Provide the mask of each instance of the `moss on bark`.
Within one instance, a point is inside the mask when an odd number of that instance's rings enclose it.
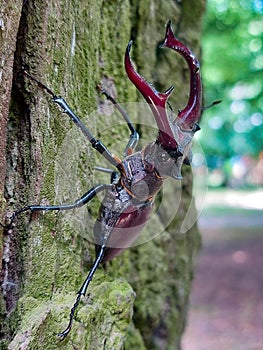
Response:
[[[50,102],[49,96],[21,73],[22,65],[56,92],[64,97],[95,135],[101,137],[107,146],[128,139],[129,131],[123,126],[110,127],[115,120],[113,116],[103,117],[100,111],[104,104],[96,90],[96,85],[101,82],[121,101],[135,102],[140,99],[135,89],[126,77],[123,65],[123,54],[131,36],[134,40],[132,57],[141,73],[163,91],[178,79],[180,87],[172,98],[178,100],[175,109],[185,103],[189,87],[185,72],[175,54],[161,53],[157,48],[164,35],[164,27],[167,20],[172,19],[174,28],[198,55],[200,42],[198,35],[204,3],[189,0],[177,1],[139,0],[85,1],[25,1],[20,14],[17,10],[14,15],[17,22],[20,15],[20,25],[17,37],[1,38],[16,47],[15,62],[12,73],[14,78],[7,133],[7,165],[3,164],[7,174],[5,195],[9,212],[28,203],[49,204],[72,201],[92,187],[99,177],[93,167],[101,160],[90,147],[77,137],[69,119]],[[106,270],[100,269],[91,284],[88,295],[79,307],[71,334],[63,343],[59,342],[54,335],[66,326],[69,312],[77,291],[85,277],[94,258],[93,244],[88,239],[92,234],[92,216],[96,217],[99,201],[93,201],[81,215],[92,214],[84,225],[77,215],[48,213],[21,217],[13,231],[4,237],[5,245],[2,276],[3,288],[1,349],[70,349],[74,347],[80,349],[180,349],[180,338],[184,328],[193,267],[193,255],[199,244],[199,236],[194,227],[187,233],[179,232],[191,199],[191,175],[188,169],[185,173],[182,188],[183,197],[175,219],[167,224],[165,204],[157,219],[159,223],[149,223],[148,234],[152,234],[158,225],[165,225],[165,231],[149,242],[129,250],[109,264]],[[169,181],[164,197],[170,207],[181,188]],[[147,128],[141,128],[142,135],[146,138]],[[11,82],[11,72],[6,81]]]

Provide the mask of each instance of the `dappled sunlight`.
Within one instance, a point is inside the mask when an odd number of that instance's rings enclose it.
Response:
[[[232,258],[233,262],[240,264],[243,264],[247,262],[249,258],[249,254],[248,253],[244,251],[239,250],[232,253]]]
[[[194,178],[194,185],[203,187],[203,192],[195,191],[203,196],[201,201],[198,197],[196,201],[197,210],[201,213],[198,222],[199,229],[202,236],[202,249],[196,260],[196,270],[190,302],[190,309],[186,331],[182,341],[182,350],[251,350],[261,350],[263,342],[263,276],[262,272],[263,260],[263,102],[262,94],[263,88],[263,24],[262,20],[263,0],[207,0],[207,12],[205,17],[202,41],[203,53],[202,68],[205,96],[205,105],[209,105],[212,101],[220,99],[222,103],[204,112],[198,137],[205,156],[199,152],[194,156],[193,163],[197,168]],[[204,184],[209,191],[204,191]]]
[[[262,15],[263,11],[263,2],[256,0],[247,1],[243,0],[207,0],[207,11],[204,21],[204,27],[202,39],[203,55],[202,68],[204,87],[205,104],[211,103],[211,101],[221,99],[222,103],[204,112],[199,139],[207,156],[220,157],[227,161],[235,156],[247,156],[257,160],[263,146],[263,101],[262,97],[263,85],[263,53],[262,49],[263,45],[262,35],[263,29]]]
[[[219,191],[213,190],[209,191],[209,195],[207,195],[205,203],[205,208],[214,207],[226,207],[239,208],[250,209],[263,210],[263,190],[259,189],[251,191],[244,191],[229,189],[225,190],[217,190]]]

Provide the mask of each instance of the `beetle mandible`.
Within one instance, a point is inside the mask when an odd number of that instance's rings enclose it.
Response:
[[[101,89],[102,93],[115,105],[124,119],[131,132],[125,151],[125,156],[123,160],[112,154],[102,142],[94,137],[89,130],[72,110],[64,99],[54,94],[53,91],[26,71],[24,71],[27,76],[38,84],[40,88],[44,89],[69,117],[95,149],[111,164],[115,167],[117,171],[111,171],[111,184],[100,184],[93,187],[72,204],[48,206],[30,205],[14,212],[9,223],[8,228],[12,225],[15,218],[25,212],[60,210],[68,210],[80,207],[86,204],[100,192],[104,191],[105,195],[101,205],[99,215],[94,227],[94,234],[96,245],[96,257],[86,279],[77,294],[76,300],[71,310],[67,328],[57,335],[63,340],[71,330],[75,311],[81,299],[86,293],[88,287],[98,266],[105,263],[121,253],[124,249],[135,241],[149,217],[153,207],[155,196],[162,187],[165,180],[169,177],[176,179],[181,179],[181,168],[183,164],[191,164],[191,145],[194,134],[199,128],[198,123],[202,110],[202,91],[199,62],[187,46],[175,37],[169,20],[167,24],[165,37],[160,47],[173,49],[181,55],[187,63],[190,71],[190,91],[188,101],[184,109],[180,110],[177,116],[172,120],[166,109],[167,101],[173,90],[173,86],[163,93],[158,92],[143,78],[136,71],[131,61],[130,54],[132,44],[130,40],[126,50],[124,62],[128,77],[144,97],[152,112],[158,128],[158,135],[156,140],[147,145],[140,151],[135,152],[139,136],[126,113],[106,91]]]

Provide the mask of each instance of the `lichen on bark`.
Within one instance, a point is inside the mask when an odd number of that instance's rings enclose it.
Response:
[[[98,111],[102,103],[95,86],[100,82],[107,85],[121,103],[141,101],[135,89],[126,77],[123,65],[123,58],[126,46],[131,37],[134,41],[132,56],[141,74],[163,91],[173,83],[170,79],[180,80],[180,85],[170,103],[176,103],[175,111],[186,102],[189,87],[185,72],[175,54],[162,53],[156,48],[163,38],[166,21],[171,18],[176,32],[198,55],[200,42],[198,35],[204,3],[191,0],[174,1],[146,0],[77,1],[69,0],[52,1],[29,0],[23,2],[5,1],[10,7],[7,13],[14,19],[13,27],[7,28],[10,34],[20,19],[18,34],[0,38],[14,52],[16,47],[14,66],[10,67],[6,76],[10,91],[13,78],[13,86],[8,118],[8,128],[3,124],[1,131],[7,139],[6,163],[0,179],[3,183],[6,171],[5,195],[9,212],[28,203],[51,203],[73,200],[94,185],[94,166],[100,161],[89,145],[75,143],[78,139],[68,119],[51,102],[48,95],[22,74],[22,65],[58,93],[63,96],[96,135],[103,136],[103,142],[107,145],[120,142],[129,136],[129,131],[123,127],[110,130],[113,116],[102,117]],[[74,347],[80,349],[180,349],[180,336],[184,328],[193,267],[193,255],[199,244],[199,236],[194,227],[187,233],[178,233],[191,199],[191,173],[186,169],[182,187],[170,182],[164,193],[170,206],[169,192],[173,197],[183,188],[183,198],[176,217],[161,235],[147,243],[130,249],[107,266],[106,270],[99,269],[78,311],[71,334],[64,342],[59,342],[53,334],[66,326],[70,308],[75,298],[75,294],[86,275],[94,258],[93,244],[89,242],[88,235],[92,234],[92,220],[84,225],[75,218],[74,225],[70,224],[71,216],[53,213],[21,216],[12,232],[4,236],[4,250],[2,281],[9,281],[10,291],[2,288],[3,296],[1,310],[1,349],[70,349]],[[96,215],[99,202],[94,201],[88,207],[89,214]],[[159,218],[161,223],[167,219],[165,207]],[[148,235],[156,229],[155,223],[149,223]],[[146,136],[147,128],[140,127],[140,131]],[[5,145],[1,144],[1,155],[5,154]],[[5,105],[8,111],[9,98],[7,93]],[[64,188],[60,194],[62,180]]]

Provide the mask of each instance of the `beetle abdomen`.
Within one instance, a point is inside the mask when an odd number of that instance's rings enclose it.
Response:
[[[107,248],[102,262],[104,263],[112,259],[119,254],[125,249],[131,246],[137,238],[149,218],[153,205],[153,201],[139,202],[130,197],[129,200],[123,201],[115,198],[114,202],[110,200],[114,193],[112,192],[108,192],[105,197],[102,205],[100,209],[100,215],[94,227],[94,234],[97,245],[101,245],[106,241]]]

